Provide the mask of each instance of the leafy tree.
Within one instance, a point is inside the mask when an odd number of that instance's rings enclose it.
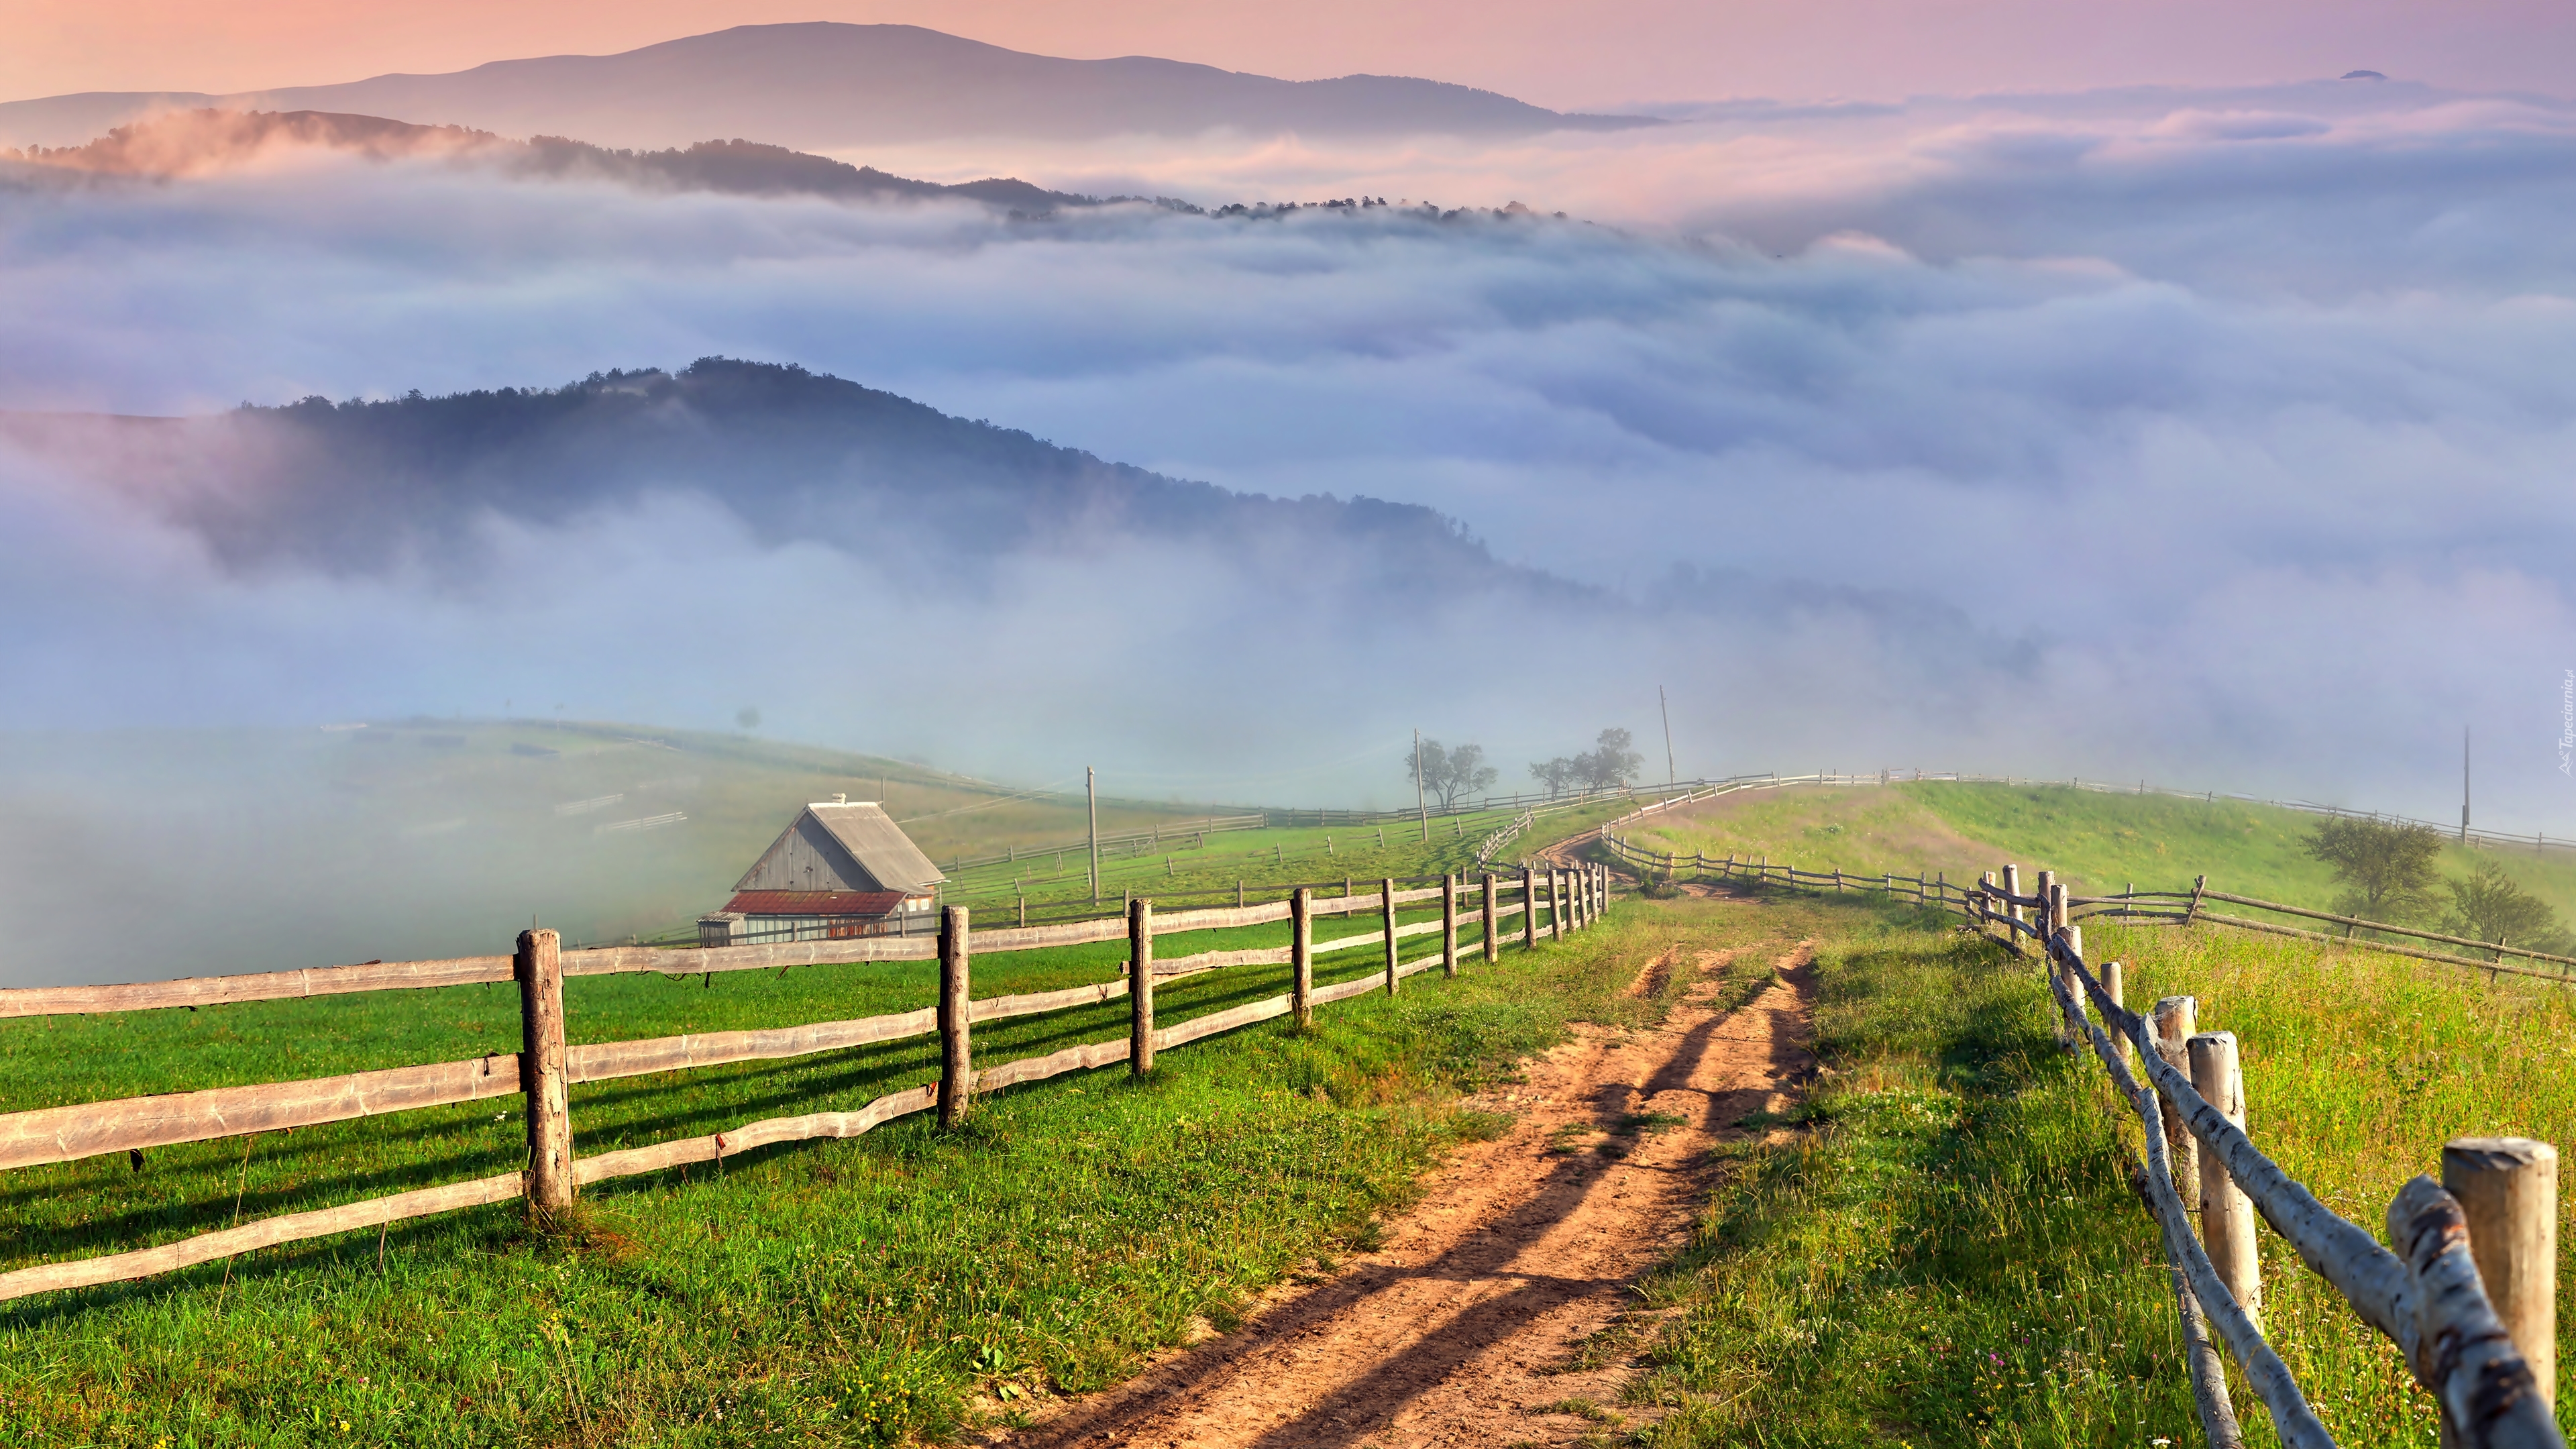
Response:
[[[2443,841],[2430,826],[2398,824],[2369,819],[2338,817],[2321,821],[2306,843],[2307,853],[2332,867],[2346,891],[2339,904],[2343,913],[2375,920],[2403,921],[2423,914],[2432,906],[2434,889],[2442,880],[2435,863]]]
[[[1624,785],[1642,765],[1643,755],[1632,747],[1632,733],[1626,729],[1606,728],[1597,735],[1595,749],[1577,758],[1586,788],[1603,789]]]
[[[1564,756],[1541,762],[1534,762],[1528,767],[1531,777],[1545,786],[1548,794],[1552,798],[1564,792],[1577,778],[1576,762]]]
[[[1422,784],[1425,790],[1438,798],[1444,810],[1454,808],[1461,799],[1489,790],[1499,778],[1499,770],[1486,764],[1482,746],[1464,743],[1451,751],[1436,740],[1426,739],[1421,742],[1419,755]],[[1415,762],[1409,753],[1405,763],[1409,774]]]
[[[1529,767],[1532,777],[1545,784],[1551,797],[1570,789],[1594,790],[1618,787],[1631,778],[1642,763],[1643,755],[1632,747],[1631,731],[1607,727],[1597,735],[1594,749],[1571,757],[1560,757],[1544,762],[1535,762]]]
[[[2488,942],[2506,942],[2553,953],[2563,949],[2567,940],[2551,907],[2516,883],[2495,859],[2478,860],[2467,878],[2445,881],[2454,904],[2445,927],[2452,934]]]

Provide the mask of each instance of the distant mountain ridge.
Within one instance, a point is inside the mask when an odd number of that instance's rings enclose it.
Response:
[[[1039,210],[1096,204],[1096,198],[1051,191],[1017,179],[993,178],[953,185],[921,181],[771,145],[740,140],[706,141],[663,151],[613,150],[562,137],[539,136],[525,143],[458,126],[426,126],[375,117],[324,112],[243,112],[203,109],[167,112],[112,130],[83,146],[0,151],[0,164],[12,159],[56,173],[166,178],[207,173],[250,162],[271,147],[296,146],[348,151],[381,160],[399,157],[461,157],[492,162],[516,174],[549,178],[598,177],[642,186],[759,195],[798,193],[845,199],[966,198],[1001,206]]]
[[[1334,136],[1418,134],[1515,135],[1565,129],[1602,130],[1663,124],[1654,118],[1559,113],[1475,88],[1423,79],[1361,75],[1299,83],[1152,57],[1076,60],[1022,53],[914,26],[807,23],[737,27],[607,56],[561,56],[501,61],[442,75],[387,75],[354,82],[219,95],[185,92],[95,92],[0,103],[0,146],[73,146],[158,111],[207,108],[358,113],[429,125],[454,125],[512,136],[573,135],[611,147],[671,148],[713,136],[751,135],[801,150],[978,138],[1085,140],[1128,134],[1183,136],[1218,130]]]
[[[1483,586],[1538,600],[1589,597],[1590,591],[1537,571],[1499,563],[1456,522],[1428,508],[1362,497],[1271,498],[1163,476],[802,368],[708,357],[681,371],[604,372],[565,386],[334,403],[323,398],[184,419],[0,412],[0,437],[129,497],[202,536],[229,566],[250,571],[282,565],[356,575],[413,563],[444,572],[471,572],[476,526],[491,516],[549,526],[660,494],[692,494],[722,505],[764,542],[823,541],[888,561],[977,569],[1012,556],[1131,538],[1178,540],[1254,569],[1255,558],[1294,574],[1331,555],[1396,595]]]

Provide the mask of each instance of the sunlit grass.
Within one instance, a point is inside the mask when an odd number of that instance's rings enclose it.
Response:
[[[1111,1068],[995,1095],[954,1135],[911,1117],[853,1141],[799,1144],[589,1190],[572,1232],[539,1238],[510,1204],[395,1227],[382,1241],[365,1233],[246,1255],[158,1279],[0,1305],[0,1441],[233,1444],[744,1443],[887,1444],[932,1438],[1047,1395],[1100,1388],[1204,1325],[1229,1326],[1265,1285],[1373,1234],[1373,1217],[1408,1201],[1421,1170],[1451,1142],[1492,1136],[1500,1123],[1451,1104],[1583,1020],[1650,1023],[1670,998],[1625,993],[1642,962],[1718,913],[1694,915],[1621,909],[1584,937],[1409,980],[1403,993],[1328,1007],[1310,1036],[1281,1021],[1166,1053],[1147,1083]],[[7,1174],[0,1213],[9,1262],[111,1250],[227,1222],[240,1192],[245,1217],[515,1166],[516,1101],[153,1152],[139,1174],[120,1157]],[[13,1025],[6,1081],[21,1093],[51,1065],[89,1086],[185,1081],[203,1056],[251,1072],[264,1029],[313,1028],[328,1011],[347,1054],[421,1060],[427,1034],[505,1044],[516,1003],[507,988]],[[575,1132],[583,1151],[729,1125],[749,1116],[849,1106],[932,1073],[927,1044],[575,1088]],[[591,979],[571,983],[577,1040],[861,1013],[927,998],[926,965],[823,969],[715,980]],[[978,1031],[985,1061],[1124,1030],[1121,1008]],[[1172,986],[1169,1019],[1280,989],[1249,970]],[[1010,985],[1105,976],[1101,962],[1046,953]],[[1361,950],[1325,979],[1376,968]]]

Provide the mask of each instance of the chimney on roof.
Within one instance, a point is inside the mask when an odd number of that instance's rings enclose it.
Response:
[[[838,804],[847,804],[847,797],[846,793],[835,793],[833,797],[833,803]]]

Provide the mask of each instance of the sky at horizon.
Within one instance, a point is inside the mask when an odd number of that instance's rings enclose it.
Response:
[[[2072,91],[2111,86],[2263,84],[2330,77],[2361,67],[2449,89],[2570,94],[2576,69],[2576,8],[2527,0],[2478,0],[2440,7],[2319,0],[2172,0],[2152,6],[2064,5],[2044,0],[1836,0],[1792,8],[1752,1],[1622,0],[1582,8],[1536,0],[1387,5],[1323,0],[1292,8],[1250,3],[1053,3],[1049,0],[767,0],[719,9],[679,0],[584,0],[539,6],[468,0],[444,6],[280,0],[215,8],[161,0],[21,0],[0,56],[0,100],[100,90],[234,91],[347,81],[390,72],[435,73],[531,55],[610,53],[739,24],[819,20],[922,25],[1013,49],[1081,58],[1145,54],[1300,80],[1354,73],[1408,74],[1484,87],[1562,110],[1743,97],[1880,99],[2007,90]]]
[[[1193,792],[1287,768],[1305,797],[1400,801],[1388,743],[1411,729],[1485,745],[1511,773],[1615,723],[1652,739],[1667,689],[1682,773],[1894,765],[2163,781],[2446,817],[2456,806],[2461,725],[2478,729],[2481,823],[2576,835],[2576,517],[2565,504],[2576,392],[2576,103],[2503,94],[2571,74],[2567,18],[2539,7],[1887,5],[1442,8],[1058,7],[993,3],[730,11],[721,20],[898,19],[1057,55],[1148,53],[1288,76],[1423,73],[1569,109],[1735,96],[2038,91],[1847,106],[1701,104],[1676,126],[1491,138],[932,138],[842,158],[941,181],[1004,174],[1096,195],[1520,202],[1569,220],[1304,211],[1254,222],[1139,205],[1075,208],[1034,225],[977,205],[724,194],[516,171],[503,153],[370,158],[290,145],[229,154],[166,180],[1,171],[0,408],[156,411],[535,384],[716,355],[804,365],[1121,461],[1249,492],[1381,497],[1438,509],[1495,550],[1623,601],[1598,617],[1491,595],[1388,607],[1383,576],[1305,554],[1231,558],[1111,529],[983,560],[766,540],[718,480],[684,477],[564,517],[480,517],[470,565],[239,565],[186,518],[221,485],[195,478],[166,500],[101,486],[116,462],[0,447],[0,731],[313,723],[559,701],[570,715],[716,729],[756,702],[769,732],[1036,783],[1083,763]],[[324,82],[555,51],[611,51],[716,25],[689,6],[260,7],[208,20],[180,6],[38,4],[0,58],[0,92]],[[954,662],[904,690],[809,665],[847,646],[849,618]],[[1502,612],[1523,659],[1567,664],[1562,688],[1493,653]],[[1424,658],[1460,665],[1430,700],[1409,672]]]

